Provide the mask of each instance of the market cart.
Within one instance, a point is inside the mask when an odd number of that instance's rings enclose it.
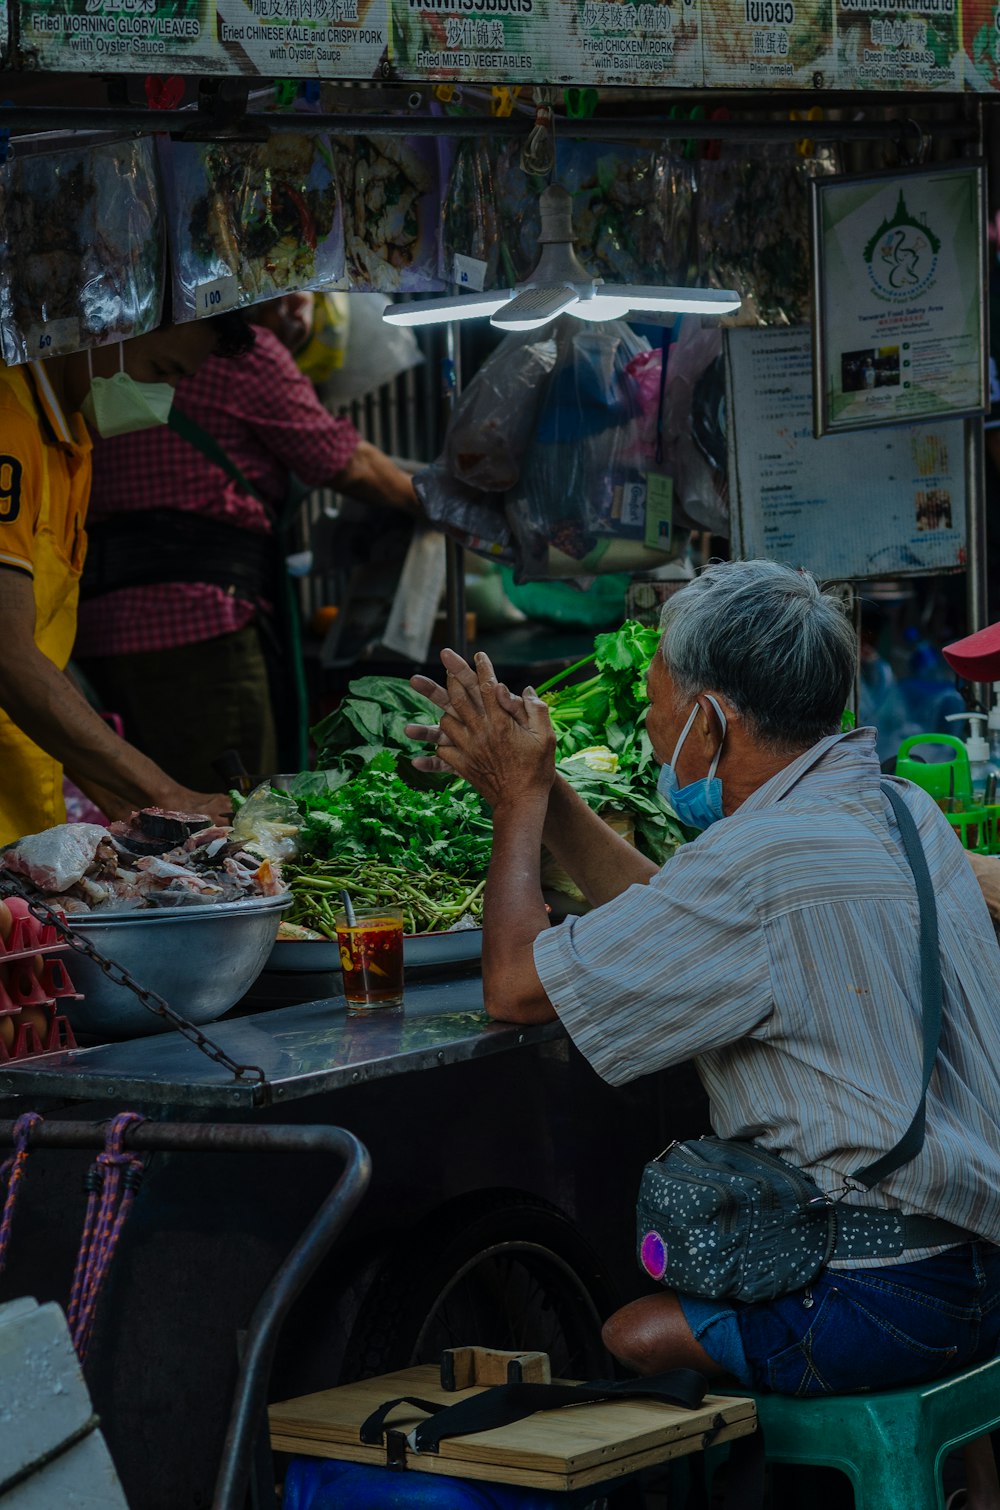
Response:
[[[179,1128],[190,1120],[347,1125],[372,1153],[373,1186],[332,1258],[309,1284],[283,1330],[272,1377],[271,1398],[293,1397],[350,1378],[436,1360],[444,1347],[476,1340],[494,1346],[548,1350],[559,1376],[587,1378],[606,1372],[599,1323],[621,1301],[637,1291],[632,1232],[635,1178],[650,1148],[707,1127],[702,1096],[693,1074],[683,1069],[617,1093],[594,1076],[557,1025],[522,1029],[486,1019],[477,975],[460,974],[409,985],[404,1014],[348,1020],[337,996],[308,1000],[308,976],[269,986],[300,1001],[213,1025],[210,1036],[236,1060],[261,1067],[265,1081],[242,1085],[178,1036],[164,1035],[88,1049],[6,1069],[0,1082],[5,1110],[37,1109],[88,1123],[127,1107]],[[315,1207],[327,1170],[316,1157],[276,1158],[172,1154],[153,1160],[128,1227],[91,1350],[90,1383],[132,1510],[171,1510],[205,1503],[214,1479],[236,1367],[233,1344],[264,1284]],[[82,1162],[38,1151],[24,1186],[19,1230],[34,1237],[13,1247],[1,1294],[64,1299],[82,1214]]]

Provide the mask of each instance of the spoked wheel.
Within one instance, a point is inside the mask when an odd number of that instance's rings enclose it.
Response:
[[[368,1291],[352,1331],[343,1372],[345,1379],[437,1360],[445,1347],[475,1344],[502,1349],[547,1352],[556,1377],[585,1378],[607,1373],[609,1361],[600,1339],[601,1322],[618,1303],[605,1268],[572,1224],[555,1208],[525,1195],[502,1192],[459,1202],[419,1224],[393,1244],[393,1254],[382,1263]]]

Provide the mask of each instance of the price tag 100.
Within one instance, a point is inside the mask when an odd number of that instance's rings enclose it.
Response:
[[[42,360],[53,355],[80,350],[80,325],[77,317],[69,317],[32,326],[28,333],[27,348],[29,360]]]
[[[236,308],[239,301],[239,287],[236,275],[228,274],[199,284],[196,290],[196,314],[197,318],[208,317]]]

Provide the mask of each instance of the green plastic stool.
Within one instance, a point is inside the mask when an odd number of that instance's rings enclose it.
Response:
[[[833,1467],[845,1473],[852,1483],[857,1510],[945,1510],[941,1473],[943,1458],[953,1449],[1000,1426],[1000,1362],[998,1358],[946,1378],[910,1388],[876,1393],[800,1398],[769,1394],[754,1395],[767,1461]]]

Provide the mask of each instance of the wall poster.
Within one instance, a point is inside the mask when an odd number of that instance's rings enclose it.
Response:
[[[728,329],[725,333],[730,492],[735,556],[764,558],[807,569],[826,580],[860,580],[907,574],[927,574],[964,568],[966,558],[966,488],[963,420],[948,419],[858,434],[814,436],[812,422],[812,343],[808,327]]]
[[[815,348],[815,426],[817,434],[984,412],[987,402],[987,354],[985,332],[986,245],[982,164],[975,162],[890,174],[812,180],[812,200]]]

